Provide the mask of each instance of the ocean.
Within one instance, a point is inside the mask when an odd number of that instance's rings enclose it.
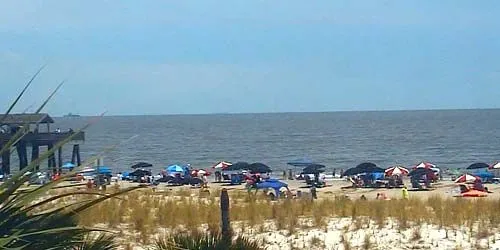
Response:
[[[423,161],[429,161],[443,168],[464,168],[475,162],[492,163],[500,159],[500,110],[448,110],[444,111],[392,111],[358,112],[294,113],[184,115],[104,117],[86,130],[86,141],[81,144],[82,159],[86,159],[101,152],[105,147],[117,144],[135,135],[134,139],[105,155],[103,164],[110,167],[116,172],[130,170],[130,166],[140,160],[152,163],[156,172],[171,164],[190,164],[195,168],[207,168],[222,160],[234,162],[241,161],[266,163],[276,172],[288,169],[287,162],[299,158],[307,157],[327,166],[328,171],[335,169],[347,169],[363,162],[372,162],[381,167],[386,167],[396,164],[411,165]],[[86,117],[78,118],[56,118],[56,123],[53,128],[59,127],[63,130],[79,128],[91,119]],[[64,160],[71,160],[71,146],[65,146]]]

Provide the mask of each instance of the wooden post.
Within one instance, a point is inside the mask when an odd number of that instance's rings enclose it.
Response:
[[[232,233],[231,234],[230,222],[229,211],[230,207],[229,202],[229,198],[228,194],[227,189],[223,188],[221,192],[220,202],[221,208],[221,224],[222,234],[223,240],[227,242],[231,241]]]
[[[32,149],[31,160],[32,162],[38,159],[39,157],[39,146],[35,143],[32,144]],[[36,164],[35,169],[36,172],[39,171],[39,165],[37,165]]]
[[[79,144],[74,144],[73,147],[72,158],[71,163],[76,164],[78,166],[82,165],[81,164],[80,152],[79,148]]]
[[[21,170],[27,166],[27,153],[26,144],[23,142],[19,142],[16,146],[16,148],[18,155],[20,170]]]
[[[10,150],[6,150],[2,155],[2,171],[4,175],[5,176],[10,174]]]
[[[59,147],[58,150],[58,173],[62,173],[62,164],[63,166],[62,157],[62,147]]]
[[[49,171],[52,170],[52,173],[55,175],[57,172],[55,161],[55,154],[53,153],[49,155],[48,161],[48,165]],[[48,144],[48,150],[51,150],[53,148],[53,144]]]

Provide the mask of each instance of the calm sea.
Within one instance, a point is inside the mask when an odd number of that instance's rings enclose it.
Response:
[[[482,162],[491,163],[500,159],[500,110],[450,110],[443,111],[346,112],[314,113],[244,114],[141,116],[113,117],[105,117],[87,130],[85,142],[81,144],[82,155],[84,159],[99,153],[104,148],[136,135],[136,138],[105,156],[104,164],[111,167],[116,171],[126,171],[134,162],[143,161],[153,163],[157,172],[169,164],[190,164],[194,167],[205,168],[221,160],[232,161],[262,162],[277,170],[288,169],[287,161],[306,156],[326,165],[330,169],[349,168],[366,161],[373,162],[382,167],[398,164],[410,165],[422,161],[429,161],[443,168],[463,168],[474,162]],[[90,118],[58,118],[55,126],[65,130],[69,128],[77,128],[85,124]],[[64,154],[65,161],[70,159],[71,146],[66,146]]]

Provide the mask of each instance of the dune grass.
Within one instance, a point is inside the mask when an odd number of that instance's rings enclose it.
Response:
[[[260,193],[256,195],[238,191],[230,192],[231,208],[230,214],[233,229],[243,232],[261,233],[278,230],[291,235],[304,228],[326,228],[331,217],[349,217],[354,221],[347,230],[356,230],[369,227],[369,222],[374,223],[379,227],[384,227],[391,224],[401,230],[412,228],[419,228],[423,224],[432,224],[446,229],[467,227],[478,238],[484,238],[492,233],[485,228],[497,228],[500,223],[500,200],[472,199],[472,200],[444,198],[437,196],[426,199],[395,200],[385,201],[380,200],[354,201],[342,197],[312,201],[308,200],[281,200],[277,202],[271,202]],[[194,190],[182,189],[177,191],[157,193],[151,191],[137,190],[126,194],[123,200],[108,200],[87,211],[80,216],[80,222],[85,225],[94,225],[104,223],[111,228],[129,228],[138,233],[138,239],[142,242],[153,242],[155,233],[159,233],[158,228],[163,228],[169,232],[182,233],[192,233],[202,229],[215,235],[219,233],[220,223],[219,198],[213,193],[207,196],[198,195]],[[419,232],[414,232],[413,237],[414,241],[419,238]]]

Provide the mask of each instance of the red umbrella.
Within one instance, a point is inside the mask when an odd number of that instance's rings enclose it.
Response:
[[[213,166],[212,168],[220,170],[223,170],[227,168],[232,165],[232,163],[223,161],[222,161],[218,163]]]
[[[459,177],[455,180],[455,183],[471,183],[481,179],[479,177],[468,174],[465,174]]]
[[[493,169],[500,169],[500,162],[497,162],[493,164],[488,168]]]
[[[385,170],[385,174],[388,176],[397,175],[407,175],[409,174],[409,170],[401,166],[393,166],[395,167],[391,167]]]
[[[425,168],[429,169],[432,168],[436,168],[436,165],[433,164],[428,162],[421,162],[420,164],[416,165],[413,167],[414,169],[421,168]]]

